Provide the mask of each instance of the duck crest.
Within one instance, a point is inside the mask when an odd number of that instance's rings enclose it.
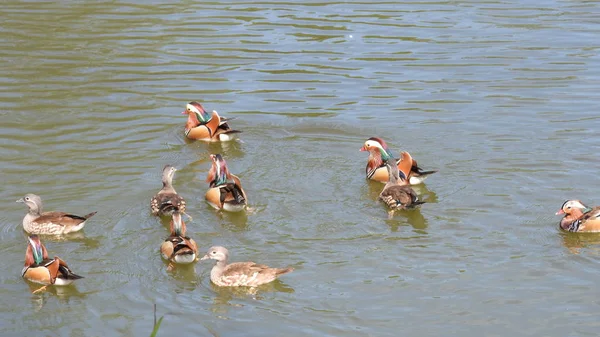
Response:
[[[29,238],[30,244],[31,244],[33,257],[35,264],[41,264],[43,260],[43,253],[41,244],[39,244],[31,238]]]
[[[213,162],[207,178],[207,182],[209,182],[209,187],[217,187],[226,184],[228,179],[230,175],[227,165],[223,157],[219,154],[214,154],[216,155],[211,155],[211,159],[213,159]]]
[[[176,235],[177,236],[185,236],[185,232],[183,222],[181,218],[181,214],[178,212],[174,212],[172,218],[171,226],[172,224],[171,230],[172,234]]]
[[[393,155],[384,140],[378,137],[372,137],[368,139],[368,141],[372,141],[377,143],[381,146],[378,146],[381,157],[379,160],[380,161],[379,165],[380,165],[384,164],[382,163],[393,157]]]
[[[193,113],[197,120],[198,124],[198,125],[205,124],[211,119],[211,115],[204,109],[200,103],[193,101],[189,103],[188,102],[188,106]]]

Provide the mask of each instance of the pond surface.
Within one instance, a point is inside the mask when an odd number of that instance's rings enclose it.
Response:
[[[158,335],[239,336],[592,336],[598,335],[600,235],[561,234],[555,214],[565,199],[577,198],[591,205],[600,205],[598,169],[600,79],[600,5],[584,1],[438,1],[258,2],[242,1],[165,3],[138,1],[6,1],[2,4],[0,37],[2,197],[0,204],[0,261],[1,336],[148,336],[152,329],[154,303],[159,317],[166,315]],[[157,250],[168,234],[167,223],[149,215],[149,199],[161,188],[160,173],[166,163],[178,167],[174,187],[188,202],[188,232],[204,250],[215,244],[229,247],[232,261],[254,261],[278,267],[292,266],[297,270],[252,293],[238,289],[220,289],[209,283],[211,261],[168,271]],[[50,254],[63,257],[75,272],[85,277],[73,286],[34,293],[20,276],[27,239],[20,224],[26,209],[13,201],[28,193],[40,194],[47,209],[83,214],[98,211],[82,232],[60,239],[43,237]],[[423,168],[440,170],[415,190],[429,203],[388,219],[385,207],[375,199],[384,185],[364,180],[365,153],[358,151],[367,137],[382,136],[394,152],[409,151]],[[210,153],[221,153],[244,184],[253,212],[246,214],[218,214],[204,200]],[[240,143],[216,144],[187,141],[183,134],[185,104],[195,99],[233,119],[231,126],[242,131]]]

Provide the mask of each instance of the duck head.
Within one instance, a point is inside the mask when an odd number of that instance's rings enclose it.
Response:
[[[211,154],[210,156],[212,163],[212,165],[207,176],[206,182],[208,182],[212,188],[213,187],[225,184],[230,175],[230,173],[228,169],[227,164],[223,157],[219,154]]]
[[[182,219],[181,214],[179,211],[175,211],[172,213],[172,217],[170,225],[171,234],[179,236],[185,236],[186,228],[185,229],[185,224]]]
[[[219,262],[223,261],[227,261],[228,257],[228,250],[225,248],[221,246],[212,246],[208,251],[200,260],[204,260],[211,259],[215,260]]]
[[[182,112],[182,114],[191,115],[191,114],[197,118],[200,124],[204,124],[208,122],[211,118],[211,114],[209,114],[209,112],[205,110],[201,104],[195,101],[192,101],[186,105],[186,110]]]
[[[47,258],[48,256],[46,249],[39,239],[38,235],[30,235],[28,238],[28,246],[26,252],[25,265],[28,266],[35,264],[40,264],[43,260]]]
[[[163,186],[172,186],[172,180],[173,182],[174,175],[177,170],[176,168],[171,165],[167,165],[163,168],[162,175],[162,180]]]
[[[42,202],[41,198],[37,195],[33,194],[26,194],[23,198],[16,200],[16,202],[23,203],[25,203],[29,209],[29,212],[33,214],[41,214],[42,212]]]
[[[583,214],[591,209],[578,200],[568,200],[563,203],[563,204],[559,210],[554,214],[559,215],[564,214],[569,215],[575,213],[575,212]]]
[[[371,155],[376,157],[380,157],[383,162],[387,161],[388,159],[393,158],[392,154],[384,140],[378,137],[370,137],[364,144],[360,149],[360,151],[368,151]]]

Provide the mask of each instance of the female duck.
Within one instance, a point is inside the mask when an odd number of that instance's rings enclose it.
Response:
[[[247,205],[247,199],[246,194],[242,187],[240,180],[236,175],[230,173],[224,158],[219,154],[211,154],[212,165],[206,180],[209,184],[209,188],[205,195],[206,199],[210,205],[219,210],[223,209],[227,211],[236,212],[244,210]]]
[[[197,260],[198,250],[196,242],[186,235],[186,227],[181,217],[181,213],[177,212],[173,212],[170,226],[171,234],[162,244],[160,248],[161,255],[164,259],[169,261],[169,270],[172,266],[172,263],[185,264],[189,264]]]
[[[185,134],[189,139],[208,141],[212,142],[233,140],[238,132],[239,134],[241,131],[231,129],[227,123],[228,119],[219,116],[219,115],[214,109],[211,115],[204,109],[200,103],[196,102],[191,102],[186,105],[186,110],[181,113],[188,115],[188,117],[185,128]]]
[[[388,158],[392,157],[391,153],[383,139],[376,137],[372,137],[366,141],[360,151],[369,151],[369,157],[365,171],[367,178],[385,183],[390,179],[384,163]],[[424,171],[419,167],[417,163],[408,152],[400,152],[401,157],[396,160],[398,168],[404,175],[408,177],[407,181],[412,185],[420,184],[424,182],[428,175],[438,172],[436,171]]]
[[[379,199],[385,203],[390,210],[388,214],[391,218],[395,210],[410,208],[424,203],[423,201],[419,201],[416,192],[408,185],[402,182],[405,178],[404,174],[399,172],[398,168],[394,160],[390,158],[385,164],[388,170],[389,180],[380,194]]]
[[[209,249],[207,253],[201,260],[212,259],[218,261],[211,271],[210,278],[212,282],[218,286],[245,286],[254,287],[274,281],[279,276],[293,271],[294,269],[290,267],[281,269],[279,268],[272,268],[265,265],[257,264],[253,262],[239,262],[227,264],[229,254],[226,248],[219,246],[214,246]]]
[[[78,231],[82,229],[88,219],[98,212],[93,212],[83,216],[79,216],[63,212],[51,211],[53,212],[43,212],[43,206],[41,198],[34,194],[26,194],[23,198],[16,200],[16,202],[25,203],[29,210],[22,221],[24,230],[28,233],[33,234],[56,235],[66,234]]]
[[[65,262],[58,257],[49,260],[47,251],[37,235],[32,235],[28,237],[28,244],[25,257],[25,264],[22,273],[22,277],[32,282],[44,285],[44,286],[53,285],[63,286],[71,284],[75,280],[83,278],[82,276],[77,275],[72,272]]]
[[[560,224],[561,229],[571,232],[600,232],[600,206],[592,208],[588,207],[578,200],[566,200],[563,204],[560,210],[555,214],[558,215],[565,214],[565,216],[561,219]]]
[[[186,205],[184,198],[177,194],[172,185],[174,175],[177,170],[176,168],[170,165],[166,165],[163,170],[162,175],[162,181],[163,187],[156,195],[151,198],[151,203],[150,205],[152,214],[156,216],[170,216],[175,211],[185,213]]]

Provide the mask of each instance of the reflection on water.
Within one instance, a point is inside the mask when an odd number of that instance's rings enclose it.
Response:
[[[599,84],[597,2],[549,1],[527,6],[515,1],[425,2],[237,2],[146,3],[137,0],[108,2],[20,1],[3,1],[0,59],[3,88],[0,98],[0,131],[4,203],[0,203],[0,247],[4,273],[0,274],[0,295],[4,299],[0,335],[149,335],[153,304],[169,315],[160,329],[178,334],[240,336],[263,334],[267,326],[271,335],[357,336],[412,335],[506,335],[562,336],[597,335],[596,303],[597,267],[597,235],[563,234],[549,217],[565,199],[576,198],[600,205],[594,184],[597,179],[597,159],[589,154],[600,145],[597,135]],[[167,163],[179,168],[173,185],[188,202],[187,231],[203,250],[215,244],[225,245],[238,256],[275,265],[302,265],[302,270],[250,295],[241,289],[217,289],[207,280],[211,265],[199,263],[167,271],[158,249],[168,234],[169,220],[150,216],[149,200],[160,188],[160,172]],[[59,238],[43,237],[51,254],[59,256],[85,278],[72,287],[53,287],[32,295],[20,276],[27,241],[21,225],[25,210],[13,201],[28,191],[40,194],[51,210],[53,204],[77,214],[98,210],[82,232]],[[373,134],[384,138],[392,149],[408,150],[425,168],[441,170],[414,188],[425,204],[413,210],[399,211],[388,220],[386,206],[376,200],[384,184],[365,181],[365,154],[356,150]],[[210,154],[221,153],[245,186],[253,212],[232,214],[215,211],[204,201]],[[186,140],[182,108],[194,99],[232,119],[232,126],[242,131],[240,141],[217,144]]]
[[[596,251],[596,255],[600,250],[600,233],[573,233],[561,232],[560,234],[562,241],[565,246],[571,253],[576,254],[580,254],[585,249]]]
[[[230,303],[236,299],[249,299],[261,301],[265,299],[265,295],[273,292],[294,293],[294,289],[278,279],[274,281],[257,287],[220,287],[210,282],[210,289],[214,292],[215,296],[213,300],[213,304],[211,310],[222,315],[227,313],[232,306],[238,305]]]

